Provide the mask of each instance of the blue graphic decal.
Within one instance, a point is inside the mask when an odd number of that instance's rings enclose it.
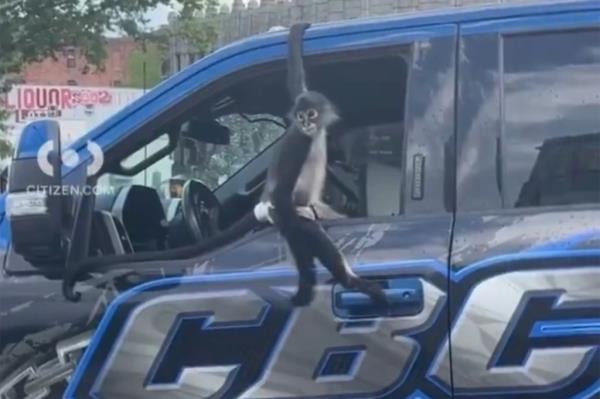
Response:
[[[587,389],[576,395],[571,398],[573,399],[586,399],[597,398],[600,393],[600,380],[597,381],[597,382]]]
[[[431,399],[430,396],[427,395],[420,390],[417,390],[414,392],[409,396],[405,399]]]
[[[600,249],[557,250],[541,250],[496,256],[469,265],[455,272],[448,273],[449,266],[436,259],[407,260],[354,266],[357,273],[381,274],[396,273],[401,270],[403,275],[414,275],[429,280],[429,276],[446,279],[451,283],[458,283],[484,268],[491,276],[495,269],[517,262],[539,260],[542,268],[545,260],[552,260],[564,257],[568,259],[597,259],[600,255]],[[202,283],[233,283],[242,286],[264,279],[285,278],[296,278],[296,273],[288,267],[263,271],[176,277],[152,281],[138,286],[122,294],[111,303],[96,332],[89,347],[85,352],[71,380],[64,397],[68,399],[75,399],[76,388],[80,385],[94,354],[98,352],[101,339],[114,321],[117,310],[126,303],[136,301],[135,296],[164,288]],[[178,320],[162,349],[148,377],[149,385],[175,383],[182,369],[201,365],[197,359],[203,356],[193,356],[188,359],[181,356],[169,356],[169,352],[176,342],[196,342],[206,334],[214,333],[218,330],[236,330],[257,327],[263,324],[269,312],[268,306],[255,321],[246,326],[211,324],[210,315],[187,315]],[[315,370],[315,379],[338,378],[351,378],[359,367],[364,353],[358,348],[333,348],[324,355]],[[597,334],[600,330],[600,319],[545,320],[532,324],[530,338],[544,338],[560,336]],[[417,345],[418,349],[410,363],[408,372],[392,387],[383,394],[388,394],[403,386],[421,354],[421,346]],[[368,327],[374,324],[374,320],[341,321],[341,328]],[[428,324],[403,335],[411,335],[429,330],[445,307],[441,306]],[[264,363],[267,368],[274,353],[280,349],[284,342],[273,342],[273,347]],[[448,387],[443,386],[427,373],[426,377],[446,394],[450,394]],[[414,391],[409,398],[429,397],[420,391]],[[284,323],[278,331],[283,337],[288,324]],[[474,287],[464,293],[464,305]],[[578,374],[572,378],[578,378],[588,366],[584,365]],[[495,364],[503,350],[494,355]],[[511,318],[516,324],[523,316]],[[237,345],[230,355],[241,348]],[[570,268],[567,263],[560,268]],[[545,293],[544,295],[557,295],[557,293]],[[447,337],[439,341],[444,344]],[[462,307],[456,315],[461,315]],[[504,349],[505,341],[500,346]]]
[[[539,321],[535,323],[531,331],[530,336],[535,338],[544,337],[558,337],[584,335],[598,335],[600,341],[600,318],[595,319],[586,319],[564,320],[543,321]]]
[[[580,244],[583,243],[596,240],[600,240],[600,229],[592,229],[586,231],[575,234],[561,239],[535,246],[525,251],[528,252],[538,252],[562,250],[567,250],[575,248]]]
[[[259,327],[263,324],[270,309],[270,305],[265,305],[255,320],[243,322],[213,322],[214,317],[212,313],[201,313],[194,315],[181,315],[175,322],[160,351],[158,356],[147,377],[144,385],[155,385],[174,384],[178,383],[185,368],[190,367],[188,359],[180,354],[193,355],[194,351],[205,349],[202,340],[192,340],[197,344],[187,350],[177,351],[177,348],[185,347],[190,335],[193,336],[199,333],[206,332],[224,330],[233,330],[232,332],[245,328]],[[224,350],[215,351],[221,355],[216,359],[211,359],[210,366],[237,366],[231,378],[235,378],[235,374],[239,369],[243,361],[239,346],[235,343],[226,346],[232,353],[228,356]],[[227,342],[227,337],[223,335],[222,340]],[[196,368],[200,364],[194,364]]]
[[[554,250],[534,252],[526,252],[511,254],[496,256],[479,261],[465,267],[455,272],[451,272],[451,279],[456,282],[459,282],[471,274],[482,269],[491,268],[498,266],[504,263],[517,261],[532,260],[541,260],[559,258],[565,256],[573,258],[578,257],[586,258],[587,257],[591,258],[600,257],[600,249],[582,249],[578,250]]]
[[[365,347],[351,347],[339,348],[329,348],[324,354],[322,358],[319,362],[314,374],[314,378],[318,381],[342,381],[354,378],[365,356]]]

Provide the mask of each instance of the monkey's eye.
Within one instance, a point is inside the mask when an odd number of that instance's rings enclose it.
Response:
[[[317,117],[318,116],[318,112],[314,109],[309,109],[308,111],[307,109],[307,114],[308,118],[313,119]]]
[[[304,121],[306,117],[306,116],[305,112],[301,111],[298,111],[296,114],[296,119],[300,121]]]

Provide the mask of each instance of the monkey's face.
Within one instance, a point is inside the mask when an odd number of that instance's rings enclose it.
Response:
[[[298,110],[295,115],[298,125],[306,134],[313,135],[317,132],[319,124],[319,112],[314,108],[310,108],[303,110]]]
[[[304,133],[312,136],[321,131],[325,131],[327,128],[338,120],[337,112],[333,105],[325,96],[320,93],[312,91],[308,91],[300,95],[296,100],[294,108],[291,116],[294,118],[297,125]]]

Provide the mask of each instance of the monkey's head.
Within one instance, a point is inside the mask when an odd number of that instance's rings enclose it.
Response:
[[[317,132],[325,130],[339,119],[336,108],[330,100],[322,94],[314,91],[308,91],[299,95],[296,100],[290,116],[303,132],[311,136],[315,135]]]

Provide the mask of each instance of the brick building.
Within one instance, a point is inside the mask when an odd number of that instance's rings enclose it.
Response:
[[[107,57],[104,71],[99,71],[93,66],[88,64],[80,49],[73,47],[64,48],[62,52],[57,53],[56,61],[50,57],[40,62],[28,65],[21,74],[22,80],[25,84],[48,85],[67,85],[90,86],[118,86],[125,85],[129,80],[129,58],[138,45],[130,38],[109,38],[106,45]]]

